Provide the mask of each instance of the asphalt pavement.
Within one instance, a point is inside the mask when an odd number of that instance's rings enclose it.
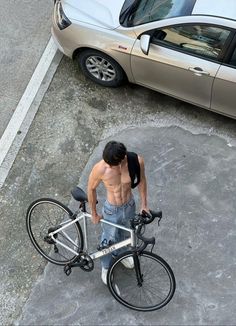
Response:
[[[39,109],[3,186],[0,190],[0,240],[0,324],[5,325],[137,325],[234,325],[236,318],[234,304],[236,297],[236,288],[234,280],[236,276],[234,248],[236,244],[235,223],[235,188],[236,134],[235,121],[195,107],[138,86],[129,85],[116,89],[104,89],[85,79],[70,59],[64,58],[51,84],[49,79],[44,87],[50,86],[42,101],[40,97],[35,101]],[[96,263],[94,272],[88,273],[74,269],[70,277],[65,276],[62,268],[47,263],[37,253],[29,241],[25,225],[26,209],[32,201],[40,197],[52,197],[74,207],[75,202],[71,200],[70,191],[77,183],[86,189],[87,176],[93,164],[100,158],[103,146],[110,139],[122,140],[129,149],[137,152],[145,158],[150,208],[162,208],[164,217],[159,229],[156,224],[148,231],[158,239],[155,251],[171,265],[176,276],[177,286],[174,298],[164,309],[150,313],[138,313],[127,309],[115,301],[100,280],[100,263]],[[0,64],[2,83],[0,94],[1,116],[0,135],[3,132],[42,54],[50,36],[51,1],[13,1],[1,3],[1,25],[5,28],[0,37],[2,48]],[[100,226],[90,225],[91,246],[96,246],[99,240]],[[99,205],[105,196],[104,189],[99,187]]]
[[[73,269],[71,276],[67,277],[62,268],[51,264],[47,265],[43,274],[34,287],[24,309],[18,325],[95,325],[232,325],[236,319],[236,313],[234,307],[236,295],[235,281],[236,273],[236,259],[234,253],[236,243],[235,230],[235,169],[236,150],[229,146],[226,141],[218,137],[205,134],[194,135],[189,131],[177,126],[167,127],[146,127],[127,129],[100,142],[93,152],[78,182],[81,187],[86,189],[87,178],[93,164],[101,158],[102,149],[107,141],[114,138],[127,144],[128,148],[142,154],[145,158],[149,193],[149,204],[152,209],[162,208],[164,217],[159,229],[156,221],[147,232],[156,236],[157,242],[154,252],[166,259],[173,269],[177,283],[176,293],[172,301],[161,310],[147,313],[135,312],[120,305],[111,295],[100,279],[100,263],[96,263],[95,270],[90,273],[84,272],[78,268]],[[90,248],[94,251],[99,241],[99,227],[90,225],[89,239],[92,239]],[[102,187],[99,191],[99,203],[105,197]],[[76,204],[71,201],[71,208],[76,208]]]
[[[43,0],[33,1],[25,0],[21,1],[17,0],[1,0],[0,21],[1,30],[0,39],[1,50],[0,59],[1,87],[0,85],[0,135],[1,137],[23,93],[45,48],[50,37],[50,32],[52,5],[52,1],[47,1]]]
[[[7,179],[0,192],[1,218],[1,268],[1,323],[24,325],[125,325],[129,324],[158,325],[231,325],[235,322],[234,302],[236,297],[235,278],[235,191],[236,187],[235,180],[236,138],[235,121],[200,109],[138,86],[129,85],[116,89],[105,89],[85,79],[69,59],[64,58],[47,92]],[[100,265],[98,261],[93,272],[85,273],[78,269],[73,271],[70,277],[65,276],[62,268],[51,264],[45,265],[45,260],[39,256],[29,241],[25,226],[25,216],[28,205],[34,200],[41,197],[52,197],[72,206],[70,191],[77,183],[86,188],[87,177],[93,163],[100,159],[103,146],[110,139],[122,140],[129,149],[137,152],[145,158],[150,208],[162,208],[164,217],[159,229],[155,223],[149,231],[158,238],[155,251],[169,263],[175,273],[177,286],[174,298],[164,309],[150,313],[137,313],[122,306],[114,300],[100,279]],[[93,246],[97,245],[101,227],[90,225]],[[99,204],[104,197],[102,186],[99,190]]]

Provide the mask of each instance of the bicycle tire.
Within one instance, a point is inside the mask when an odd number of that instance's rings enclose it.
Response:
[[[120,255],[119,255],[110,267],[108,271],[107,280],[108,288],[115,299],[128,308],[139,311],[150,311],[157,310],[165,306],[172,298],[175,292],[176,284],[174,274],[172,270],[165,260],[153,253],[144,251],[137,256],[139,260],[143,281],[141,286],[137,285],[137,280],[135,268],[125,268],[122,263],[123,259],[134,256],[134,252],[128,251]],[[165,284],[166,289],[162,288]],[[154,284],[150,285],[152,281]]]
[[[66,206],[54,199],[48,198],[41,198],[31,203],[27,211],[26,218],[26,228],[31,241],[36,250],[48,261],[57,265],[65,265],[74,261],[76,255],[72,253],[65,248],[58,244],[53,243],[49,243],[48,239],[45,241],[50,229],[54,228],[62,224],[66,224],[66,221],[71,222],[72,211]],[[69,246],[77,252],[83,249],[83,233],[79,221],[66,228],[63,232],[59,232],[56,236],[60,241],[69,247]],[[42,215],[46,212],[45,216]]]

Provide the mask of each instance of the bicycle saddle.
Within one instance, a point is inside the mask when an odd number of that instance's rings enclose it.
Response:
[[[71,192],[72,195],[75,200],[82,202],[88,202],[88,199],[86,194],[80,187],[76,186]]]

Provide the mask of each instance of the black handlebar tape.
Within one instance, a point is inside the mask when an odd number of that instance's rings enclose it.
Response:
[[[140,235],[138,235],[136,236],[146,244],[153,244],[154,246],[155,242],[155,237],[147,238]]]
[[[140,234],[142,227],[142,226],[141,224],[138,228],[137,233],[137,237],[141,240],[147,245],[148,244],[155,244],[155,237],[148,238],[144,237]]]
[[[155,216],[152,215],[150,211],[150,213],[145,211],[142,211],[141,218],[142,216],[142,221],[144,224],[148,224],[152,222],[154,220]]]

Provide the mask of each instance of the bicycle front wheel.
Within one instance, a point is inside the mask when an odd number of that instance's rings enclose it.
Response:
[[[129,251],[117,257],[108,272],[108,286],[111,293],[115,299],[128,308],[140,311],[151,311],[159,309],[166,305],[172,298],[174,294],[176,285],[173,272],[168,264],[160,257],[155,254],[145,251],[136,255],[137,259],[135,264],[133,264],[133,268],[126,268],[124,260],[128,260],[134,263],[134,252]]]
[[[52,263],[59,265],[65,265],[73,261],[77,255],[74,252],[78,252],[83,249],[83,234],[79,223],[77,222],[56,233],[53,237],[61,243],[55,242],[49,235],[49,233],[58,229],[62,226],[65,226],[72,221],[71,217],[73,214],[70,209],[55,199],[43,198],[35,201],[28,207],[26,218],[26,227],[31,241],[38,252],[45,258]],[[74,253],[67,249],[72,249]]]

